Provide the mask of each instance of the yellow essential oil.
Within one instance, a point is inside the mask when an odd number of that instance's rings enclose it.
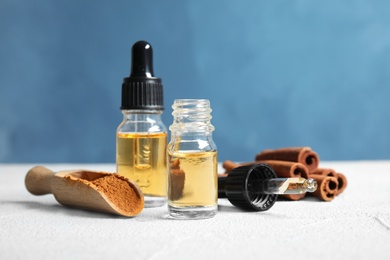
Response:
[[[217,174],[217,151],[209,151],[207,152],[198,152],[194,153],[188,152],[183,153],[177,152],[169,153],[170,170],[169,185],[171,188],[168,199],[168,204],[173,207],[181,208],[192,207],[214,207],[217,203],[218,185]],[[181,178],[176,176],[178,174],[182,174]]]
[[[167,164],[166,155],[167,133],[118,133],[117,138],[117,152],[116,157],[118,174],[127,177],[138,185],[144,194],[146,206],[148,203],[148,199],[159,200],[159,199],[165,203],[167,195]]]

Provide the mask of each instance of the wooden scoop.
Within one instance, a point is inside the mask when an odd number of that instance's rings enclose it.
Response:
[[[61,204],[67,206],[102,212],[116,214],[123,216],[130,217],[138,215],[144,207],[144,197],[139,187],[126,178],[116,174],[83,170],[75,170],[61,171],[56,173],[42,166],[36,166],[27,173],[25,180],[25,185],[28,191],[35,195],[53,194],[56,200]]]

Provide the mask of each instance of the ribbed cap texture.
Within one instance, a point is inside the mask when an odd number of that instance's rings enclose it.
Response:
[[[162,110],[164,109],[163,100],[163,86],[159,78],[153,79],[144,79],[140,78],[139,80],[132,78],[125,78],[122,85],[122,103],[121,108],[122,110],[135,109],[147,109]]]

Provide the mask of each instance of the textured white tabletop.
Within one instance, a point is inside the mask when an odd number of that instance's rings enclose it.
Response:
[[[312,198],[297,202],[279,201],[268,211],[251,213],[241,211],[234,207],[226,200],[219,199],[219,212],[214,218],[203,220],[169,220],[166,207],[146,209],[136,218],[125,218],[63,207],[57,203],[52,195],[34,196],[28,193],[24,186],[25,173],[34,165],[0,165],[0,259],[101,259],[109,257],[111,259],[285,259],[390,259],[390,161],[357,161],[355,162],[321,162],[320,166],[334,168],[339,172],[344,173],[348,180],[348,188],[331,202],[322,202]],[[115,165],[46,164],[45,166],[55,171],[80,168],[113,172]]]

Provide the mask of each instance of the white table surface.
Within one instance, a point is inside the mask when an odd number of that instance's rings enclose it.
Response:
[[[36,196],[32,195],[25,189],[24,178],[26,173],[33,165],[22,165],[0,164],[0,259],[101,259],[109,257],[109,259],[355,259],[390,259],[390,161],[358,161],[354,162],[321,162],[320,167],[329,167],[345,174],[348,180],[348,188],[331,202],[322,202],[315,199],[306,199],[298,202],[278,201],[269,211],[251,213],[242,211],[232,206],[227,200],[219,199],[219,212],[214,218],[203,220],[169,220],[166,206],[144,210],[140,215],[134,218],[125,218],[64,207],[57,203],[52,195]],[[81,168],[113,172],[116,166],[112,164],[79,165],[73,164],[42,164],[55,171]]]

